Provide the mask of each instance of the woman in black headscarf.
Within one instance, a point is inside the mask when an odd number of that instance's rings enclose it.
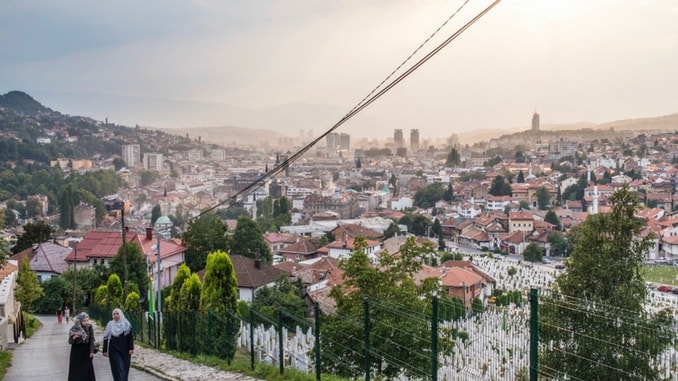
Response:
[[[106,326],[103,337],[104,342],[103,351],[103,355],[109,357],[111,369],[114,381],[128,381],[128,377],[131,363],[131,357],[134,351],[134,338],[131,325],[120,309],[117,308],[112,311],[113,320],[109,321]]]
[[[69,365],[68,381],[96,381],[93,361],[95,340],[92,326],[89,321],[89,316],[83,312],[76,316],[74,320],[74,324],[69,331],[69,336],[68,341],[71,346]]]

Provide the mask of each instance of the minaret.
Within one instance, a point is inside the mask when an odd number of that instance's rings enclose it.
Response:
[[[594,214],[598,214],[598,204],[599,198],[598,189],[597,185],[594,186],[593,201],[591,210],[591,214],[596,215]]]

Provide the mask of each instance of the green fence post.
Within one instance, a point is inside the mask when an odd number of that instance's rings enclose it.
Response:
[[[432,307],[431,330],[431,373],[432,381],[437,381],[438,365],[438,301],[437,296],[433,296],[432,301]]]
[[[319,303],[315,301],[314,305],[315,327],[315,361],[316,380],[320,381],[321,377],[321,370],[320,347],[320,318]]]
[[[533,287],[530,291],[530,363],[530,381],[538,381],[538,341],[539,337],[538,328],[538,290]]]
[[[366,296],[363,301],[364,301],[364,341],[365,363],[365,381],[370,381],[370,335],[369,312],[369,304],[368,299]]]
[[[254,342],[254,316],[252,308],[252,306],[250,306],[249,312],[250,334],[250,355],[251,369],[254,370],[255,366]]]
[[[283,335],[282,312],[282,307],[279,307],[278,312],[278,330],[279,352],[279,366],[280,370],[279,371],[281,375],[284,373],[284,363],[283,365],[284,357]]]

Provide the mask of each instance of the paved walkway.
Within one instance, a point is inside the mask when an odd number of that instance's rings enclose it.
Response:
[[[67,342],[68,331],[73,323],[58,324],[55,316],[36,315],[44,326],[30,338],[13,350],[12,359],[12,364],[3,380],[8,381],[20,380],[41,381],[66,380],[68,375],[68,366],[70,350],[70,346]],[[219,370],[180,359],[164,353],[137,345],[132,360],[132,367],[129,379],[136,381],[162,380],[167,381],[257,381],[256,379],[239,374]],[[99,353],[94,358],[97,381],[112,381],[108,359]],[[95,325],[95,335],[100,342],[103,335],[102,328]]]
[[[13,350],[12,357],[12,365],[3,379],[7,381],[22,380],[38,381],[67,380],[68,376],[68,367],[70,352],[70,346],[67,341],[68,333],[72,323],[67,323],[58,324],[55,316],[36,315],[43,325],[35,334]],[[97,381],[109,381],[113,380],[110,369],[108,359],[99,353],[94,359]],[[130,380],[141,381],[160,380],[164,379],[140,370],[130,369]],[[95,335],[100,341],[101,333]]]

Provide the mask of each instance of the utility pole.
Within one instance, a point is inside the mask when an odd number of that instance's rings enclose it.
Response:
[[[73,272],[73,292],[72,309],[71,316],[75,316],[76,314],[76,278],[77,270],[76,272],[77,259],[78,247],[78,243],[79,242],[75,241],[74,246],[74,251]]]
[[[128,278],[127,257],[126,234],[126,229],[124,216],[125,210],[125,203],[123,200],[121,209],[122,233],[122,242],[123,248],[122,257],[124,280],[123,279],[124,291],[124,295],[123,300],[126,300],[128,293]]]
[[[161,236],[158,231],[157,238],[157,293],[157,310],[158,316],[160,316],[161,310],[161,261],[160,246]]]

